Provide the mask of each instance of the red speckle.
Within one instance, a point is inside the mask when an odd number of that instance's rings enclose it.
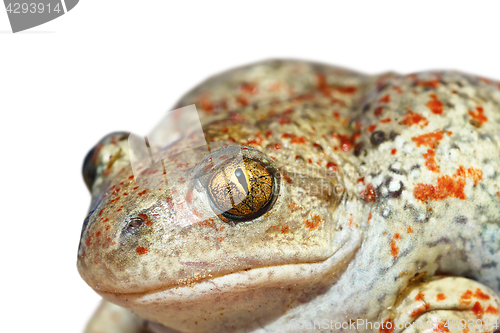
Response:
[[[393,323],[391,319],[387,319],[381,326],[379,330],[380,333],[393,333],[397,326],[397,325]]]
[[[124,191],[123,196],[127,196],[128,194],[129,193],[125,192]]]
[[[374,131],[376,129],[377,125],[375,124],[371,125],[370,124],[367,128],[368,132],[370,132],[370,133]]]
[[[415,296],[415,300],[418,301],[422,301],[424,297],[424,294],[421,292],[420,292]]]
[[[282,144],[276,143],[275,144],[271,144],[267,147],[270,149],[279,150],[282,148],[281,145]]]
[[[266,138],[270,138],[268,137],[272,136],[272,131],[268,130],[268,132],[267,130],[265,134]]]
[[[338,172],[338,165],[332,162],[328,162],[326,166],[329,169],[335,172]]]
[[[218,241],[219,239],[219,242],[221,242],[226,238],[222,237],[219,237]]]
[[[122,206],[116,211],[119,212],[123,209],[123,206]]]
[[[372,212],[370,212],[368,216],[367,224],[368,223],[369,223],[372,218]]]
[[[148,216],[146,214],[142,213],[137,215],[139,216],[137,217],[139,217],[144,220],[147,220],[148,218]]]
[[[432,149],[428,149],[427,153],[424,153],[423,156],[426,161],[425,164],[428,169],[429,170],[436,173],[440,170],[435,159],[436,154],[434,150]]]
[[[403,91],[399,86],[395,86],[391,88],[396,91],[398,94],[402,94],[403,92]]]
[[[390,123],[391,122],[391,118],[388,118],[380,120],[381,123]]]
[[[427,87],[437,88],[439,84],[439,81],[437,80],[431,80],[429,81],[419,81],[417,84],[418,86]]]
[[[354,145],[354,141],[359,137],[359,133],[355,133],[350,137],[346,135],[344,135],[334,134],[331,136],[337,138],[340,142],[340,146],[342,151],[346,152],[350,151],[353,147]]]
[[[416,143],[417,147],[419,147],[423,145],[435,149],[439,145],[439,141],[443,138],[443,131],[438,131],[425,134],[418,136],[412,137],[412,140]]]
[[[438,100],[437,96],[435,94],[431,94],[428,96],[430,96],[432,100],[427,103],[426,106],[435,114],[442,114],[443,112],[443,104],[442,102]]]
[[[490,298],[491,297],[485,294],[478,288],[475,293],[474,296],[475,297],[482,300],[489,300]]]
[[[379,107],[375,109],[374,114],[376,116],[380,116],[382,114],[383,108],[384,107]]]
[[[472,124],[477,127],[481,127],[486,121],[487,123],[488,118],[484,116],[484,109],[481,107],[476,107],[477,112],[469,111],[471,110],[468,111],[469,115],[473,118],[471,121]]]
[[[141,192],[137,194],[140,196],[144,195],[147,191],[148,190],[144,190]]]
[[[309,157],[308,162],[308,163],[312,164],[312,161]]]
[[[107,225],[105,229],[107,232],[110,228],[110,225]]]
[[[424,117],[419,114],[409,110],[407,114],[404,117],[401,123],[402,124],[409,126],[415,125],[419,125],[420,127],[424,127],[428,125],[428,120]]]
[[[132,189],[135,190],[139,188],[139,186],[137,186]]]
[[[317,215],[313,215],[313,216],[311,220],[312,221],[306,220],[303,221],[305,225],[306,228],[311,231],[317,229],[324,220],[322,219]]]
[[[137,246],[136,251],[139,255],[143,255],[148,253],[148,248],[144,247],[138,247]]]
[[[376,193],[374,189],[372,184],[368,184],[365,190],[364,190],[360,193],[360,197],[367,202],[375,202],[376,197]]]
[[[446,297],[443,293],[439,293],[438,295],[437,293],[436,299],[437,297],[437,301],[442,301],[446,299]]]
[[[397,148],[396,150],[395,148],[391,150],[391,154],[394,155],[397,153]]]
[[[391,95],[387,94],[386,95],[382,97],[379,101],[381,103],[389,103],[390,101],[390,96]]]
[[[96,266],[99,262],[97,260],[93,262],[96,264]]]
[[[100,237],[101,236],[101,232],[100,231],[96,233],[96,237]]]
[[[484,310],[479,302],[475,302],[474,306],[473,306],[472,310],[477,317],[481,318],[484,312]]]
[[[99,213],[98,215],[101,216],[103,212],[106,208],[103,208]]]
[[[130,180],[134,179],[134,175],[132,175],[127,178]]]
[[[295,136],[297,135],[291,134],[286,133],[281,136],[283,138],[289,138],[291,139],[291,143],[295,143],[300,144],[306,143],[307,141],[304,136],[299,137]]]
[[[338,120],[339,118],[340,120],[340,114],[338,112],[334,112],[333,115],[334,118]]]
[[[281,233],[288,233],[289,229],[289,226],[287,225],[285,226],[281,226]]]

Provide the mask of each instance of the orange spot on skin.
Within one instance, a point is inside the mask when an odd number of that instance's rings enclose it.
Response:
[[[435,332],[442,333],[449,332],[451,332],[450,331],[447,326],[448,326],[446,322],[439,322],[437,327],[432,330]]]
[[[491,297],[485,294],[478,288],[475,293],[474,296],[476,298],[483,300],[489,300],[490,298]]]
[[[463,294],[461,295],[460,300],[460,304],[463,305],[469,305],[471,303],[471,299],[473,295],[472,291],[468,290]]]
[[[383,108],[384,107],[379,107],[375,109],[374,114],[376,116],[380,116],[382,114]]]
[[[322,219],[317,215],[313,215],[313,216],[311,220],[312,221],[306,220],[303,221],[305,225],[306,228],[311,231],[317,229],[324,220]]]
[[[215,229],[216,229],[214,221],[212,218],[209,218],[209,219],[202,221],[196,223],[196,225],[200,226],[201,227],[209,227]]]
[[[287,233],[289,231],[289,227],[287,224],[286,226],[282,226],[281,229],[281,233]]]
[[[420,307],[412,312],[410,315],[413,318],[415,318],[430,309],[430,304],[426,304],[428,303],[424,304]]]
[[[423,155],[423,156],[425,160],[425,164],[427,168],[427,169],[433,172],[438,173],[440,169],[435,159],[436,154],[434,150],[432,149],[428,149],[426,154],[425,152]]]
[[[390,123],[391,122],[391,118],[388,118],[380,120],[381,123]]]
[[[110,228],[110,225],[107,225],[105,229],[107,232]]]
[[[367,222],[368,224],[372,218],[372,214],[370,211]]]
[[[493,314],[498,314],[499,312],[500,311],[496,308],[490,305],[489,305],[487,309],[485,311],[486,313]]]
[[[397,153],[397,148],[396,150],[395,148],[391,150],[391,154],[394,155]]]
[[[374,131],[376,129],[377,125],[373,124],[375,125],[371,125],[367,127],[368,132],[370,132],[370,133]]]
[[[419,114],[414,112],[410,110],[409,109],[407,114],[406,114],[401,122],[401,124],[409,126],[416,125],[421,126],[419,127],[424,127],[428,125],[428,120],[424,117]]]
[[[432,100],[427,103],[426,106],[435,114],[442,114],[443,112],[443,103],[440,101],[439,100],[435,94],[431,94],[428,96],[430,96]]]
[[[288,207],[290,209],[291,213],[293,213],[298,210],[302,209],[301,207],[296,204],[296,203],[293,202],[289,204]]]
[[[437,88],[439,84],[439,81],[437,80],[431,80],[429,81],[420,81],[416,84],[419,86],[426,87]]]
[[[409,234],[413,233],[413,229],[409,226],[407,229],[407,233]]]
[[[372,184],[368,184],[365,190],[364,190],[360,193],[360,197],[367,202],[375,202],[376,197],[376,193],[374,189]]]
[[[136,251],[139,255],[143,255],[148,253],[148,248],[144,247],[138,247],[137,246]]]
[[[420,292],[415,296],[415,300],[418,301],[422,301],[424,296],[425,295],[421,292]]]
[[[472,309],[471,309],[477,317],[481,318],[484,312],[484,310],[479,302],[475,302],[475,303]]]
[[[221,242],[226,238],[223,237],[219,237],[218,240],[220,242]]]
[[[335,133],[332,136],[340,141],[340,147],[342,151],[347,152],[351,150],[354,146],[354,142],[359,136],[359,134],[355,133],[350,137],[346,135],[340,135]]]
[[[402,94],[403,92],[403,91],[399,86],[395,86],[391,88],[396,91],[398,94]]]
[[[277,144],[271,144],[267,147],[270,149],[279,150],[281,149],[281,144],[275,143]]]
[[[391,95],[387,94],[386,95],[382,97],[379,101],[381,103],[389,103],[390,101],[390,96]]]
[[[418,136],[412,137],[412,140],[416,143],[417,147],[424,146],[430,147],[430,148],[434,149],[438,146],[440,141],[443,137],[443,131],[437,131]]]
[[[466,199],[464,191],[466,183],[465,178],[468,177],[473,179],[475,184],[476,184],[483,179],[481,170],[473,168],[466,169],[462,166],[460,166],[455,174],[451,176],[446,175],[444,176],[440,176],[437,181],[437,187],[429,184],[417,184],[414,190],[414,197],[422,201],[433,200],[435,201],[445,199],[449,197],[454,197],[462,200]]]
[[[477,127],[481,127],[486,121],[487,123],[488,118],[484,116],[484,109],[481,107],[476,107],[476,112],[471,111],[469,110],[468,112],[469,114],[472,118],[470,122],[475,126]]]
[[[96,237],[100,237],[101,236],[101,232],[100,231],[96,233]]]
[[[393,333],[397,326],[394,324],[393,323],[391,319],[386,319],[382,324],[379,330],[380,333]]]
[[[472,178],[474,182],[476,185],[481,181],[483,180],[483,173],[481,169],[470,167],[466,170],[463,166],[459,166],[456,173],[457,176],[465,178]]]
[[[437,301],[442,301],[446,299],[446,297],[443,293],[439,293],[438,295],[437,293],[436,299],[437,297]]]
[[[396,240],[402,239],[399,233],[396,233],[393,237],[393,238],[390,244],[391,249],[391,253],[394,258],[396,258],[399,253],[399,248],[396,244]]]

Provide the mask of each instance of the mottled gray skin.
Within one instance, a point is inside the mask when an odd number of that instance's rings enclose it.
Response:
[[[318,330],[334,332],[415,332],[419,330],[357,327],[332,328],[332,323],[351,323],[359,319],[372,322],[403,323],[421,320],[490,319],[490,328],[475,328],[469,332],[489,332],[498,315],[500,284],[500,85],[496,82],[456,72],[427,72],[403,76],[390,73],[372,77],[333,67],[297,61],[269,61],[237,69],[206,81],[181,99],[177,107],[196,104],[210,154],[207,158],[200,147],[164,164],[169,186],[146,191],[135,184],[130,166],[127,140],[117,135],[104,138],[86,161],[86,173],[92,196],[91,210],[83,229],[78,258],[78,270],[86,282],[108,301],[129,309],[144,320],[145,330],[163,332],[291,332]],[[194,186],[203,162],[237,144],[279,170],[280,189],[276,202],[267,213],[247,223],[231,224],[216,216],[210,219],[200,218],[199,211],[210,212],[205,189]],[[94,324],[108,314],[102,309],[87,331],[120,331],[119,324]],[[180,151],[191,139],[187,133],[185,139],[163,148],[161,156]],[[142,213],[149,222],[133,229],[128,222]],[[307,328],[313,321],[331,326]],[[130,322],[135,315],[123,312]],[[466,296],[469,289],[475,296]]]

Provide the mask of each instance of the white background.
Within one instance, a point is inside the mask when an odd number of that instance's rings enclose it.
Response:
[[[309,59],[343,66],[367,73],[376,73],[392,70],[403,73],[429,69],[456,69],[500,80],[499,49],[500,3],[476,1],[462,4],[457,1],[365,1],[311,1],[205,1],[201,2],[171,1],[82,0],[74,9],[62,17],[23,33],[11,34],[7,14],[0,9],[1,214],[2,226],[0,230],[2,332],[81,332],[100,299],[80,278],[76,269],[76,255],[81,227],[90,199],[80,174],[82,160],[89,149],[105,134],[119,129],[146,134],[166,110],[170,109],[181,95],[208,76],[237,65],[272,57]]]

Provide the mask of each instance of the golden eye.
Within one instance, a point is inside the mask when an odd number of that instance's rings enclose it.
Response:
[[[269,207],[273,200],[274,194],[274,175],[270,172],[260,163],[248,158],[245,157],[241,158],[233,158],[223,163],[214,173],[209,180],[208,185],[208,193],[212,202],[216,209],[220,214],[229,219],[233,220],[246,221],[257,217],[263,214]]]

